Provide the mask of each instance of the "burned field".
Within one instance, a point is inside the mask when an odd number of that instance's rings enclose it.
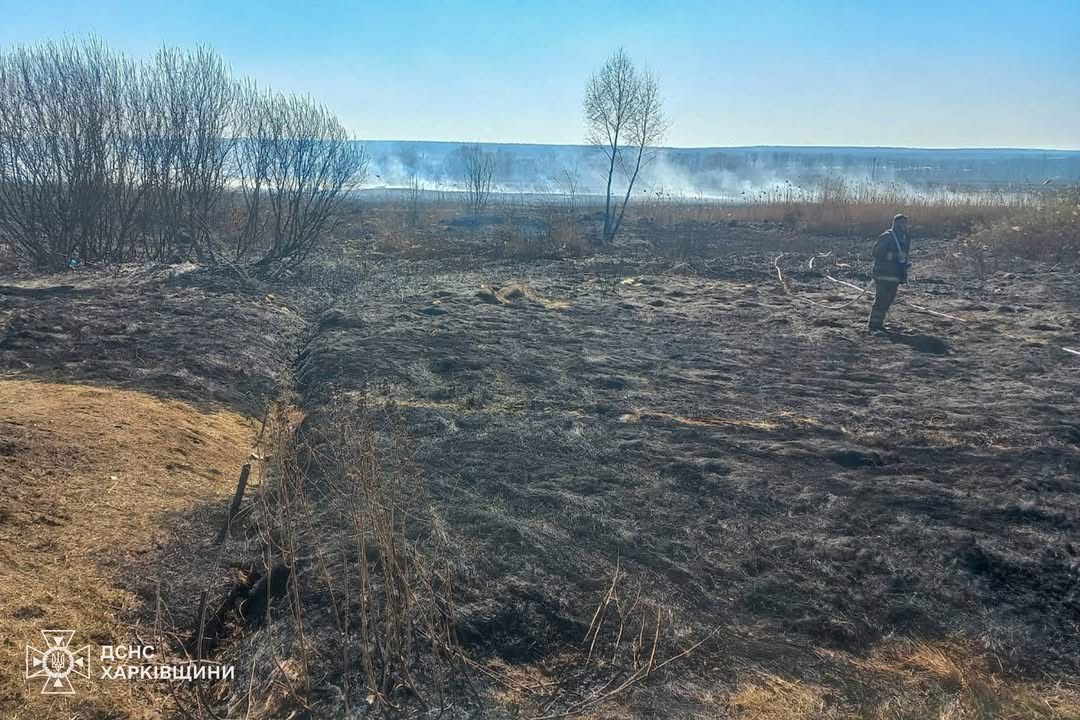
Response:
[[[250,441],[269,461],[252,494],[256,499],[223,551],[212,545],[237,465],[213,495],[153,516],[165,535],[122,571],[105,563],[96,571],[134,597],[122,614],[129,623],[149,622],[162,559],[179,558],[160,591],[175,610],[176,631],[192,629],[199,588],[219,602],[235,587],[234,573],[288,563],[293,569],[266,619],[222,614],[211,652],[237,666],[238,681],[213,695],[231,713],[274,718],[305,707],[312,717],[337,717],[378,703],[364,676],[363,601],[390,598],[387,589],[343,590],[359,570],[336,523],[348,521],[339,492],[351,457],[335,450],[349,413],[363,413],[381,466],[410,481],[408,501],[422,508],[401,525],[410,553],[393,554],[381,536],[366,560],[401,557],[401,577],[423,581],[404,606],[425,619],[424,598],[437,604],[453,646],[446,675],[427,659],[439,643],[417,640],[396,656],[404,681],[378,685],[395,706],[419,698],[431,708],[499,716],[940,717],[1073,717],[1080,707],[1075,678],[1080,674],[1080,430],[1074,408],[1080,389],[1080,358],[1062,349],[1080,346],[1080,289],[1075,274],[1029,263],[978,276],[963,271],[932,245],[917,259],[918,275],[901,296],[952,318],[895,306],[889,335],[865,334],[865,301],[832,313],[798,299],[838,304],[853,295],[807,268],[808,252],[784,256],[786,291],[772,270],[775,253],[751,252],[680,261],[641,256],[529,261],[395,256],[347,257],[285,284],[196,270],[164,279],[136,273],[118,295],[104,278],[62,293],[41,288],[7,293],[1,359],[12,381],[47,381],[136,390],[212,412],[223,409],[253,418]],[[280,475],[293,472],[304,513],[295,523],[274,509]],[[267,406],[275,404],[287,439],[273,445],[257,438]],[[861,285],[866,277],[843,267],[844,277]],[[642,662],[653,669],[630,683]]]
[[[699,666],[683,680],[704,690],[734,684],[762,658],[767,671],[809,678],[831,672],[818,649],[860,654],[899,638],[962,638],[1020,670],[1075,676],[1080,598],[1077,552],[1077,359],[1056,346],[1077,344],[1076,285],[1068,276],[1033,272],[975,283],[962,281],[930,259],[909,297],[965,322],[896,308],[897,333],[880,336],[862,332],[864,305],[831,314],[793,302],[768,273],[770,258],[762,254],[666,271],[651,263],[557,263],[396,277],[394,291],[358,292],[343,314],[355,322],[328,324],[302,352],[297,373],[304,403],[317,409],[330,386],[380,399],[402,413],[436,508],[457,537],[482,599],[465,635],[476,651],[527,662],[552,657],[585,637],[594,604],[615,562],[670,612],[683,646],[723,628],[685,668]],[[793,291],[826,302],[849,298],[809,271],[795,273]]]

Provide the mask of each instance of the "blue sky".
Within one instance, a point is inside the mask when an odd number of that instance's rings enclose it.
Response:
[[[256,2],[54,2],[50,0],[0,0],[0,47],[91,31],[126,53],[148,54],[161,45],[211,44],[239,71],[282,90],[304,92],[333,107],[345,124],[360,138],[556,143],[583,142],[581,96],[586,77],[619,45],[659,75],[672,127],[666,143],[674,146],[783,145],[887,145],[941,147],[1038,147],[1080,149],[1080,0],[1005,2],[842,1],[672,2],[535,0],[531,2],[286,2],[279,0]]]

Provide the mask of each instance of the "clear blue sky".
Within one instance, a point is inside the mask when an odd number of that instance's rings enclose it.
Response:
[[[659,74],[672,127],[667,144],[678,146],[775,145],[889,145],[943,147],[1042,147],[1080,149],[1080,0],[903,1],[852,0],[711,2],[552,0],[505,2],[403,0],[399,2],[213,2],[183,0],[127,2],[0,0],[0,47],[91,31],[129,54],[148,54],[161,45],[211,44],[239,71],[283,90],[305,92],[333,107],[347,126],[361,138],[563,143],[583,142],[581,96],[586,77],[619,45]]]

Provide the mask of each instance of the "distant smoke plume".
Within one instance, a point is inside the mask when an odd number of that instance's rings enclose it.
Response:
[[[1080,152],[1002,149],[940,150],[884,148],[841,148],[747,147],[739,148],[662,149],[640,179],[640,193],[689,197],[736,198],[785,186],[809,188],[828,178],[864,182],[896,183],[916,190],[930,186],[952,186],[961,191],[1037,185],[1052,177],[1056,183],[1080,183]],[[585,194],[601,192],[603,175],[600,154],[589,146],[498,144],[480,144],[483,149],[497,157],[493,181],[495,191],[505,193],[565,193],[567,173],[579,178],[578,193]],[[407,141],[370,141],[364,143],[372,162],[371,187],[406,188],[416,179],[428,190],[463,190],[463,143]]]

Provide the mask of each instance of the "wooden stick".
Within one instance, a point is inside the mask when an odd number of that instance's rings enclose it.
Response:
[[[203,590],[201,594],[198,612],[198,623],[196,639],[196,661],[201,661],[203,657],[203,648],[205,629],[205,621],[206,609],[208,598],[208,590]]]
[[[251,468],[250,462],[243,465],[239,479],[237,488],[232,501],[224,524],[214,544],[221,544],[225,542],[230,530],[231,524],[239,510],[243,497],[245,491]]]

